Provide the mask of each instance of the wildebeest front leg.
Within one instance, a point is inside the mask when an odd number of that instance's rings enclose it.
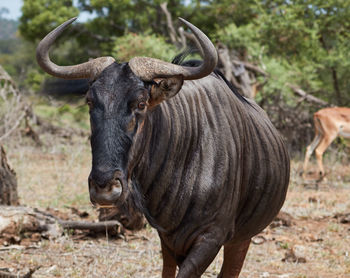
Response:
[[[175,277],[176,269],[177,266],[175,258],[172,256],[168,248],[163,242],[161,239],[161,246],[163,261],[162,278],[173,278]]]
[[[218,277],[219,278],[238,278],[247,252],[250,244],[251,239],[245,241],[237,243],[226,243],[224,246],[224,260],[221,271]]]
[[[203,237],[195,243],[192,247],[189,253],[179,267],[179,272],[176,278],[197,278],[201,276],[205,271],[210,264],[214,259],[221,247],[217,242],[208,238]]]

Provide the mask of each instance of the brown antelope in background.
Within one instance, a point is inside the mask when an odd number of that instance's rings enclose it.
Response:
[[[315,149],[316,157],[320,175],[320,178],[324,177],[325,173],[322,160],[322,156],[325,151],[335,138],[339,136],[345,138],[350,138],[350,108],[340,107],[331,107],[329,108],[325,108],[320,110],[314,114],[315,136],[311,144],[307,147],[306,152],[303,168],[303,177],[307,176],[306,175],[306,171],[309,159]]]

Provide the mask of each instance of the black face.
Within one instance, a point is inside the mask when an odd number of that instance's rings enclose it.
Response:
[[[103,206],[108,206],[113,205],[126,194],[127,190],[129,155],[136,135],[141,129],[147,109],[149,97],[149,86],[134,75],[127,64],[119,64],[115,63],[105,69],[95,82],[92,83],[86,97],[87,102],[90,108],[91,137],[92,159],[92,169],[89,178],[89,184],[90,198],[93,204],[97,204]]]

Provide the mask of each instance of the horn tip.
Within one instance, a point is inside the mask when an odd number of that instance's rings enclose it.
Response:
[[[74,17],[68,20],[69,22],[70,23],[75,21],[75,19],[76,21],[78,17],[76,17],[78,16]]]
[[[178,18],[181,22],[186,24],[187,22],[188,24],[188,21],[181,17],[178,17]]]
[[[199,28],[197,28],[197,27],[188,21],[181,17],[178,17],[178,18],[182,23],[188,27],[193,31]]]

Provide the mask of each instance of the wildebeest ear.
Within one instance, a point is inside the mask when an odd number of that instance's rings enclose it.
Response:
[[[153,79],[154,83],[152,86],[151,91],[150,106],[154,106],[174,96],[178,93],[181,88],[183,84],[183,77],[181,76],[172,76],[174,77],[163,78],[159,78]]]

